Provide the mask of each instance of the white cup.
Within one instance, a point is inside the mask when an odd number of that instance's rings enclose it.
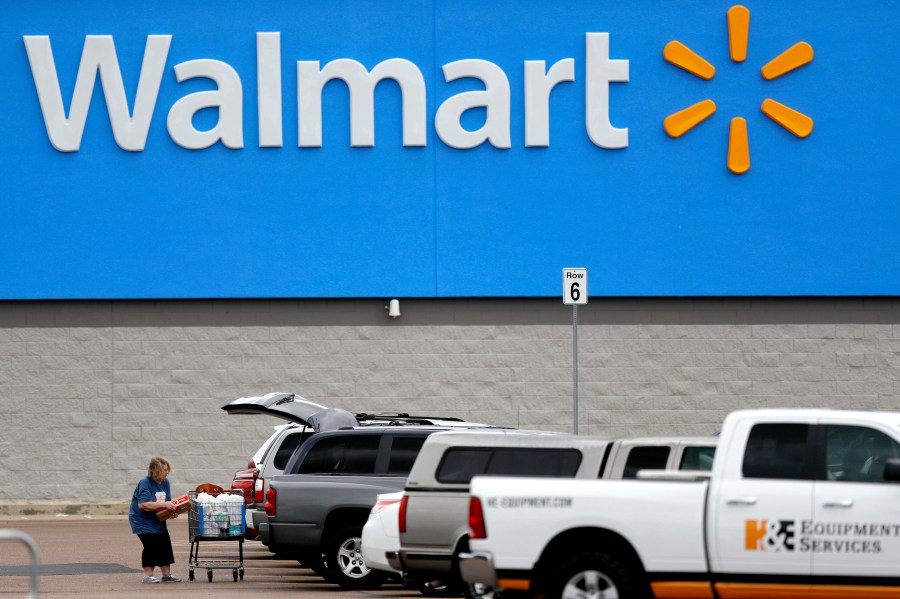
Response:
[[[166,500],[166,493],[163,491],[159,491],[155,493],[156,497],[156,501],[159,502],[165,502]]]

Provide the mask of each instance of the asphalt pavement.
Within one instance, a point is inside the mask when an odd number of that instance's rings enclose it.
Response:
[[[190,544],[186,517],[181,517],[169,523],[176,562],[172,573],[183,579],[181,583],[142,585],[140,564],[141,542],[131,532],[126,517],[59,516],[39,518],[19,516],[0,519],[0,530],[18,530],[33,540],[40,553],[40,575],[38,581],[38,596],[59,599],[71,597],[213,597],[217,599],[302,596],[311,599],[377,599],[395,597],[422,597],[419,593],[397,584],[387,584],[375,591],[344,591],[291,560],[277,559],[257,541],[244,541],[242,563],[239,558],[237,541],[204,541],[199,544],[199,562],[225,566],[212,569],[213,579],[209,582],[206,568],[195,569],[195,580],[189,581]],[[0,540],[0,597],[28,597],[31,585],[30,569],[31,559],[27,546],[15,540]],[[231,565],[241,563],[244,568],[244,578],[235,583]]]

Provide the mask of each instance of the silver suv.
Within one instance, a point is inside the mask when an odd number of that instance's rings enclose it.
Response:
[[[617,439],[519,431],[469,431],[464,433],[452,431],[433,434],[425,442],[411,470],[400,506],[399,551],[386,553],[387,561],[395,569],[403,572],[406,579],[427,594],[455,594],[464,588],[458,570],[458,553],[468,549],[468,496],[470,481],[476,475],[569,477],[582,478],[636,478],[638,470],[649,469],[710,470],[717,440],[715,437],[703,438],[649,438]]]
[[[274,392],[263,395],[239,398],[220,408],[232,415],[269,415],[289,423],[274,427],[275,431],[248,461],[247,468],[236,471],[230,489],[243,492],[246,508],[246,537],[252,539],[259,537],[260,525],[268,521],[264,509],[265,495],[274,476],[283,474],[284,470],[295,450],[313,434],[344,428],[406,424],[431,424],[447,427],[470,425],[458,419],[440,419],[411,415],[404,413],[353,413],[337,408],[331,408],[312,402],[292,393]]]

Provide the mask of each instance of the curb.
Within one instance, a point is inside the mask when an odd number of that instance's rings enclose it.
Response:
[[[130,507],[130,502],[23,502],[21,503],[0,503],[0,518],[16,518],[27,517],[31,518],[83,516],[112,516],[126,518]]]

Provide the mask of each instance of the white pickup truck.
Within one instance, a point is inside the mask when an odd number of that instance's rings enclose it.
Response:
[[[549,599],[602,598],[710,599],[827,597],[831,599],[900,597],[900,448],[900,413],[804,409],[769,409],[732,412],[725,420],[711,472],[640,472],[638,481],[564,479],[547,484],[546,479],[474,477],[471,483],[469,552],[460,555],[461,574],[468,583],[505,591],[523,591]]]

